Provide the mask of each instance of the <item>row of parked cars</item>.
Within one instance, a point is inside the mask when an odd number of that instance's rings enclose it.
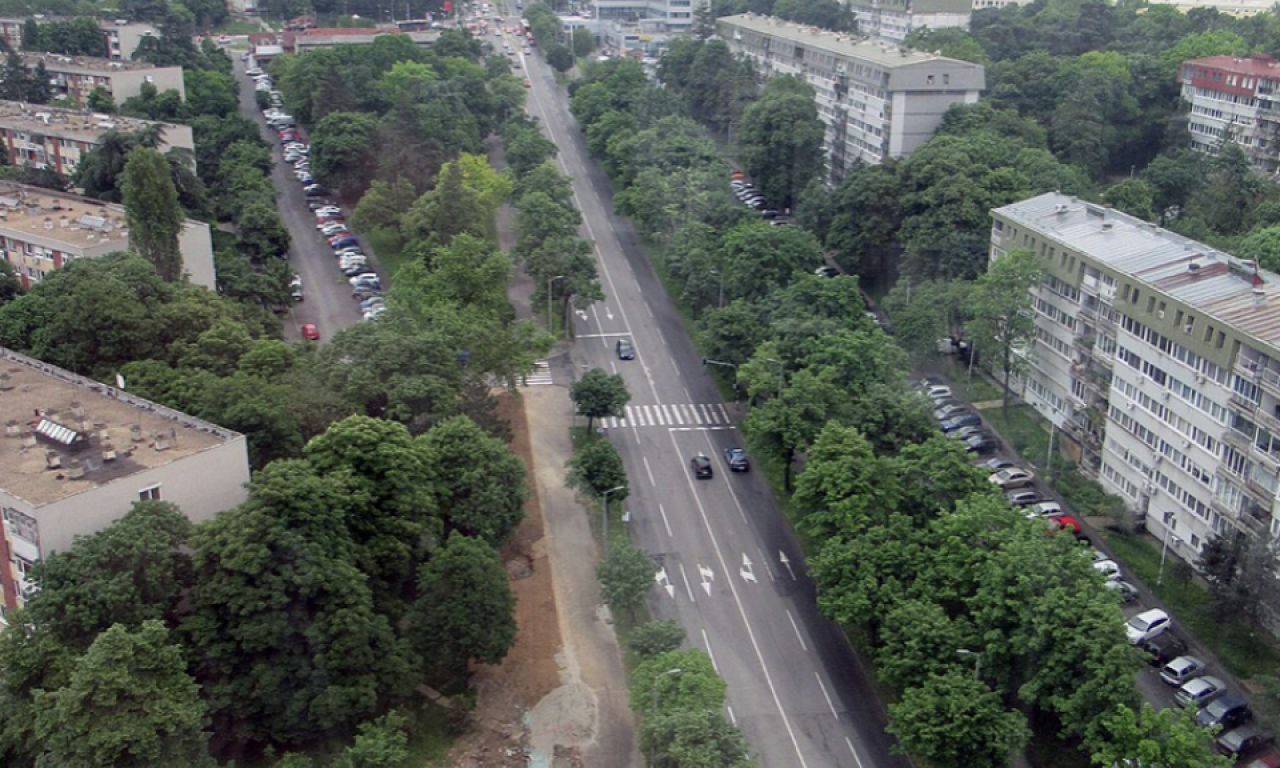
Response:
[[[295,176],[303,186],[304,192],[308,197],[322,197],[328,194],[327,190],[315,182],[311,174],[309,155],[309,146],[303,142],[293,117],[283,109],[282,93],[274,89],[270,76],[254,66],[245,71],[255,82],[255,90],[268,92],[268,102],[263,111],[265,120],[276,132],[284,151],[285,160],[293,166]]]
[[[764,195],[753,185],[745,180],[741,172],[735,171],[730,182],[735,195],[740,202],[760,212],[765,219],[776,220],[780,215],[779,211],[769,206]]]
[[[348,280],[352,288],[352,297],[359,301],[363,319],[367,321],[375,319],[386,311],[385,300],[382,295],[382,286],[379,276],[369,267],[367,257],[363,252],[358,241],[348,229],[342,209],[335,205],[322,205],[314,209],[318,231],[327,241],[334,253],[339,269]]]

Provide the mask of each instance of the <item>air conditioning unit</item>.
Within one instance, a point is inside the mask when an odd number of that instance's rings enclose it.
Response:
[[[1195,377],[1197,383],[1202,384],[1206,382],[1206,376],[1201,373],[1197,373]]]

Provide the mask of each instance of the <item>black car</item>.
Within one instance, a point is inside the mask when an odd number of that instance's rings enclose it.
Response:
[[[707,479],[712,478],[713,472],[711,460],[705,455],[700,454],[691,458],[690,461],[695,477],[699,479]]]
[[[944,433],[948,433],[964,427],[981,425],[981,418],[976,413],[970,412],[962,412],[954,415],[944,420],[939,424]]]
[[[1251,726],[1245,725],[1227,731],[1220,734],[1215,743],[1218,752],[1236,759],[1245,757],[1274,743],[1274,737],[1261,733]]]
[[[1230,691],[1219,698],[1211,702],[1197,713],[1196,720],[1201,727],[1219,727],[1223,730],[1231,730],[1251,720],[1253,715],[1246,699],[1240,693]]]
[[[634,360],[636,356],[634,347],[630,341],[626,339],[619,339],[616,344],[616,351],[617,355],[620,360]]]
[[[745,450],[737,447],[724,448],[724,456],[731,472],[745,472],[749,471],[749,460]]]
[[[965,448],[966,452],[980,455],[987,455],[995,452],[999,450],[1001,446],[999,439],[990,434],[982,434],[970,437],[965,442]]]
[[[315,197],[326,196],[330,193],[326,188],[316,185],[309,185],[304,190],[304,194],[308,197]]]
[[[1141,648],[1150,656],[1148,664],[1155,667],[1161,667],[1176,658],[1185,654],[1189,648],[1184,641],[1170,633],[1167,632],[1145,642]]]

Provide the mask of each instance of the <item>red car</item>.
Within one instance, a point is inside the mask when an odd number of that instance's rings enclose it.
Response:
[[[1048,518],[1048,532],[1053,533],[1062,530],[1069,530],[1072,534],[1078,538],[1084,535],[1082,528],[1078,520],[1073,517],[1066,515]]]
[[[301,334],[304,339],[311,341],[319,341],[320,337],[317,325],[310,323],[302,325]]]
[[[1249,763],[1247,768],[1280,768],[1280,752],[1273,750],[1263,755]]]

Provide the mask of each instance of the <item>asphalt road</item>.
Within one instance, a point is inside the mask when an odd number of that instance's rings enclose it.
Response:
[[[529,111],[540,118],[559,148],[560,170],[572,179],[575,202],[584,215],[583,234],[595,242],[606,300],[574,318],[578,342],[572,353],[576,371],[595,366],[622,373],[632,394],[629,422],[606,429],[627,467],[632,492],[628,502],[635,541],[662,563],[661,581],[652,605],[657,616],[677,618],[686,631],[689,643],[708,652],[728,686],[728,715],[741,727],[761,765],[792,768],[909,766],[905,758],[889,753],[892,741],[884,732],[886,717],[859,659],[837,626],[819,615],[800,549],[759,474],[729,474],[721,451],[742,441],[730,418],[741,413],[722,401],[628,222],[612,214],[610,183],[587,154],[582,135],[568,111],[567,97],[540,56],[518,54],[532,82]],[[694,480],[688,459],[699,452],[711,456],[716,473],[711,480]],[[634,339],[639,359],[619,362],[613,348],[619,336]]]
[[[278,193],[277,207],[290,233],[292,242],[289,257],[294,270],[303,280],[304,300],[293,306],[284,325],[285,339],[300,340],[300,327],[310,322],[317,325],[322,341],[328,341],[338,330],[361,321],[358,304],[351,298],[351,289],[346,279],[339,270],[332,251],[316,229],[314,213],[308,208],[301,186],[293,175],[292,167],[284,162],[276,132],[267,125],[256,103],[253,81],[244,74],[245,64],[235,56],[233,64],[239,87],[239,113],[256,123],[271,146],[273,159],[272,180]]]

